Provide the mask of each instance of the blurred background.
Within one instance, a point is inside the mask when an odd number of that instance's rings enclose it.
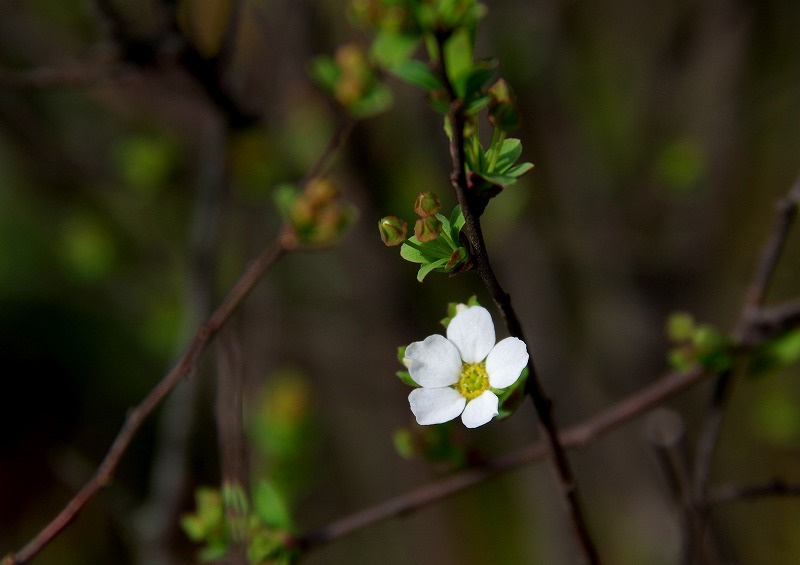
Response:
[[[312,57],[370,37],[348,20],[344,1],[244,0],[234,47],[224,45],[229,2],[184,0],[179,3],[179,32],[202,58],[232,49],[223,81],[246,116],[239,123],[179,54],[161,13],[175,2],[0,0],[0,294],[0,556],[23,545],[60,509],[100,462],[127,413],[171,366],[198,325],[244,268],[279,232],[274,187],[301,179],[323,150],[342,117],[307,76]],[[727,332],[735,322],[752,268],[772,225],[776,203],[800,171],[800,7],[794,0],[651,0],[506,0],[492,3],[479,29],[477,56],[498,57],[501,73],[517,91],[522,119],[523,157],[537,168],[491,203],[483,219],[497,275],[512,296],[560,425],[573,424],[652,381],[667,369],[664,321],[671,311],[685,310]],[[379,240],[375,222],[389,213],[411,219],[416,192],[434,190],[448,212],[456,202],[448,184],[449,156],[441,121],[416,89],[389,79],[395,102],[387,112],[358,123],[330,170],[344,197],[358,207],[358,221],[332,249],[288,255],[268,274],[223,333],[227,361],[217,364],[212,347],[195,378],[183,384],[143,429],[122,462],[116,479],[36,561],[43,564],[193,563],[196,549],[178,528],[178,516],[193,510],[195,488],[219,483],[219,450],[214,418],[216,384],[221,365],[243,377],[252,474],[274,477],[285,489],[302,532],[448,474],[448,464],[401,458],[392,444],[395,430],[415,427],[406,400],[408,389],[396,377],[396,347],[438,332],[448,302],[477,298],[490,304],[475,273],[415,281],[416,268]],[[534,464],[413,514],[371,527],[310,553],[303,563],[462,564],[571,563],[575,553],[551,471]],[[680,563],[680,513],[639,419],[571,456],[597,546],[608,564]],[[800,385],[796,368],[736,383],[712,470],[711,484],[800,480]],[[800,562],[800,505],[795,498],[771,498],[719,505],[712,513],[724,549],[742,563]],[[535,441],[534,413],[528,402],[512,418],[460,435],[476,453],[488,458]],[[800,237],[793,233],[767,302],[776,303],[798,295]],[[669,402],[683,417],[692,450],[712,389],[707,382]],[[129,40],[120,63],[120,36]]]

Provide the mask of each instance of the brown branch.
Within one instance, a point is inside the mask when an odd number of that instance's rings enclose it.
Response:
[[[3,558],[2,565],[15,565],[27,562],[35,556],[70,524],[93,497],[103,488],[110,485],[120,461],[146,418],[153,412],[176,385],[195,372],[198,360],[209,344],[268,270],[289,250],[279,243],[273,243],[245,271],[229,291],[222,302],[205,323],[201,324],[192,340],[175,366],[148,394],[141,403],[129,411],[123,424],[109,450],[93,476],[54,519],[20,550]]]
[[[523,330],[512,304],[510,296],[502,287],[492,267],[485,243],[479,218],[482,209],[470,191],[466,172],[464,131],[466,123],[463,100],[458,98],[447,73],[444,45],[447,35],[437,34],[437,42],[440,76],[450,101],[448,117],[452,130],[450,150],[452,164],[451,183],[456,193],[465,221],[463,232],[469,242],[479,275],[495,304],[500,311],[510,334],[525,341]],[[546,442],[566,506],[571,526],[585,561],[591,564],[599,563],[600,559],[583,515],[576,482],[564,449],[560,442],[557,427],[554,420],[551,401],[542,388],[533,359],[530,354],[528,364],[529,374],[524,388],[532,399],[538,418],[538,427]]]
[[[95,84],[107,80],[119,78],[128,73],[135,72],[132,68],[122,64],[115,58],[108,57],[90,61],[84,61],[57,67],[44,67],[27,70],[0,69],[0,88],[31,89],[40,89],[58,87],[81,87]]]
[[[762,311],[762,307],[767,290],[778,264],[791,228],[797,215],[797,210],[800,205],[800,178],[798,178],[777,207],[777,216],[773,230],[762,250],[752,277],[745,294],[739,318],[733,333],[734,343],[742,344],[756,340],[753,334]],[[706,418],[698,440],[694,464],[693,479],[695,495],[701,505],[703,500],[711,469],[713,457],[718,441],[730,391],[735,376],[732,370],[727,370],[717,377],[712,397]],[[773,330],[778,326],[773,325]]]
[[[749,499],[769,497],[800,497],[800,485],[796,484],[791,484],[782,479],[775,479],[763,485],[742,485],[730,484],[719,486],[711,490],[708,496],[708,504],[716,504],[739,501]]]
[[[494,477],[524,465],[543,460],[549,453],[549,447],[545,440],[539,440],[525,447],[490,460],[481,465],[458,473],[360,511],[317,530],[299,536],[294,542],[302,548],[310,549],[339,538],[381,521],[407,514],[454,495]],[[563,430],[559,436],[561,445],[566,448],[575,449],[584,447],[616,428],[630,421],[703,379],[707,375],[698,366],[685,373],[668,373],[644,388],[579,424]]]

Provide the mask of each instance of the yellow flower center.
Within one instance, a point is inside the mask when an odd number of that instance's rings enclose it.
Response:
[[[490,388],[488,376],[484,363],[474,364],[463,363],[459,381],[453,386],[457,391],[469,400],[474,399]]]

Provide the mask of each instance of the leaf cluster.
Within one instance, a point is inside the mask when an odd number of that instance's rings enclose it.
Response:
[[[243,490],[238,485],[225,485],[222,490],[208,487],[200,487],[195,493],[196,511],[181,517],[181,526],[191,540],[203,544],[198,556],[201,561],[210,562],[222,559],[226,556],[232,543],[246,541],[248,562],[254,565],[289,565],[295,561],[295,552],[287,545],[293,525],[290,514],[282,496],[269,481],[261,480],[252,495],[252,505]]]

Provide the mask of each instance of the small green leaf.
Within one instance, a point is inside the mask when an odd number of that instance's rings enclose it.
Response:
[[[284,529],[292,529],[292,521],[286,504],[282,496],[272,484],[265,480],[259,482],[254,495],[254,506],[256,514],[262,522],[266,525]]]
[[[465,219],[462,211],[460,205],[457,205],[454,209],[451,215],[450,219],[450,223],[452,226],[451,233],[453,236],[453,240],[457,242],[459,239],[459,234],[465,223]]]
[[[417,275],[417,279],[419,282],[423,282],[424,278],[432,271],[446,265],[450,258],[444,258],[421,266],[419,270]]]
[[[341,73],[332,57],[325,55],[321,55],[314,58],[311,62],[309,73],[314,80],[324,90],[329,93],[333,92],[336,83]]]
[[[478,61],[473,67],[459,75],[457,75],[453,81],[453,86],[460,98],[471,102],[476,97],[481,96],[482,90],[486,83],[492,79],[496,73],[497,65],[496,61]]]
[[[459,98],[465,99],[463,88],[466,86],[466,78],[472,67],[473,63],[473,39],[469,30],[465,28],[460,28],[451,35],[444,44],[444,53],[447,72],[449,79],[455,90]],[[459,77],[465,77],[459,82]]]
[[[430,68],[428,65],[421,61],[414,59],[407,59],[395,65],[388,69],[390,73],[407,82],[420,87],[426,91],[430,91],[442,88],[441,82],[434,72]]]
[[[381,84],[377,84],[361,99],[346,108],[354,118],[361,119],[365,119],[376,115],[388,109],[393,104],[393,96],[390,90],[385,86]]]
[[[488,105],[491,97],[487,95],[472,98],[466,105],[464,110],[467,115],[472,115],[478,112]]]
[[[794,330],[772,341],[769,347],[770,352],[778,362],[784,365],[790,365],[796,363],[800,358],[800,330]]]
[[[395,449],[400,456],[406,459],[410,459],[417,455],[418,450],[411,432],[407,429],[403,428],[396,431],[393,436],[393,441]]]
[[[410,377],[410,373],[407,371],[396,371],[396,375],[402,382],[408,386],[419,389],[420,385]]]
[[[434,259],[425,254],[420,250],[405,243],[401,245],[400,253],[402,258],[413,263],[427,263]]]
[[[412,55],[419,45],[420,40],[420,36],[402,34],[388,30],[381,30],[376,35],[370,50],[371,55],[376,64],[389,70],[394,73],[394,68],[404,62]]]
[[[509,168],[506,172],[507,175],[516,178],[522,176],[534,168],[534,164],[529,162],[524,162]]]
[[[522,153],[522,145],[520,140],[511,138],[512,139],[506,139],[501,143],[499,148],[497,148],[498,158],[496,162],[496,168],[499,170],[505,170],[515,163],[518,160]]]
[[[695,329],[695,323],[692,315],[686,312],[675,312],[670,315],[667,321],[666,332],[669,339],[674,342],[687,341],[691,339]]]

